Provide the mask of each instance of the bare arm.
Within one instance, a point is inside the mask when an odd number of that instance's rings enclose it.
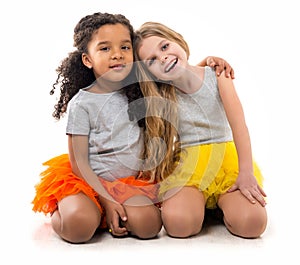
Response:
[[[238,178],[236,182],[231,188],[229,192],[239,189],[251,202],[255,203],[255,200],[259,201],[263,206],[266,204],[264,198],[266,195],[262,188],[258,185],[256,180],[253,174],[253,165],[251,144],[249,132],[246,123],[242,106],[238,96],[235,89],[233,82],[230,78],[226,78],[223,73],[218,77],[218,84],[221,98],[224,105],[225,111],[233,133],[233,137],[235,145],[237,150],[239,166],[239,174]]]
[[[198,66],[209,66],[215,69],[217,76],[221,76],[220,75],[225,69],[225,76],[229,78],[230,76],[232,80],[233,79],[235,78],[234,73],[234,71],[230,64],[225,60],[219,57],[212,56],[208,56],[199,63]]]
[[[98,176],[94,172],[90,166],[89,162],[88,153],[88,136],[76,135],[69,135],[68,138],[69,154],[72,170],[76,175],[82,178],[99,194],[99,198],[100,202],[106,210],[106,214],[107,222],[108,226],[113,229],[114,235],[119,236],[127,235],[127,231],[125,227],[119,227],[119,218],[126,222],[127,218],[126,213],[123,206],[116,202],[106,190],[98,179]]]

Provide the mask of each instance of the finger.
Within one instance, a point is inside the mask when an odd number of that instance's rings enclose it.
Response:
[[[128,221],[127,220],[127,215],[124,213],[120,213],[120,219],[124,222]]]
[[[118,209],[118,214],[120,219],[124,222],[128,221],[127,220],[127,215],[123,206],[122,208]]]
[[[128,235],[128,233],[126,229],[127,228],[116,228],[118,229],[114,230],[114,234],[112,235],[117,236],[119,237]]]
[[[227,192],[232,192],[237,190],[238,188],[238,187],[235,183],[230,189],[229,188]]]
[[[119,217],[119,215],[116,219],[115,217],[114,220],[112,222],[111,227],[114,233],[117,234],[121,234],[127,231],[126,227],[120,226]]]
[[[117,227],[113,224],[111,224],[109,230],[110,233],[115,236],[119,237],[124,236],[128,234],[127,229],[124,227],[120,228],[122,227],[117,226]]]
[[[207,60],[207,65],[211,67],[215,67],[216,63],[212,57],[209,57]]]
[[[230,75],[232,79],[235,79],[235,74],[233,68],[231,68],[231,70]]]
[[[256,198],[258,201],[263,207],[266,206],[266,202],[264,198],[265,197],[259,196],[260,197]]]
[[[128,234],[128,231],[126,227],[122,225],[121,226],[121,222],[125,222],[127,220],[127,216],[123,206],[116,208],[111,217],[110,224],[109,223],[110,232],[115,236],[124,236]]]
[[[221,65],[217,65],[213,68],[215,68],[216,75],[219,76],[220,76],[223,70],[223,67],[219,66]]]
[[[225,76],[227,77],[231,77],[231,74],[232,68],[227,64],[225,68]]]
[[[258,187],[258,188],[261,194],[265,197],[267,197],[267,196],[264,190],[259,186]]]
[[[267,205],[266,204],[266,202],[264,198],[260,192],[255,190],[255,191],[252,192],[252,196],[263,206]]]
[[[221,73],[226,67],[226,62],[222,60],[222,61],[218,63],[218,64],[220,68]]]
[[[219,77],[224,70],[226,75],[226,64],[224,62],[220,62],[219,64],[215,66],[215,70],[217,75],[217,77],[218,75]]]
[[[241,190],[242,194],[252,203],[255,204],[256,203],[256,199],[254,198],[249,190]]]

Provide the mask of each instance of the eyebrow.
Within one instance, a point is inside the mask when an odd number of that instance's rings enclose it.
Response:
[[[96,46],[105,45],[110,44],[108,43],[112,43],[109,41],[102,41],[98,42]],[[124,39],[126,40],[122,40],[121,43],[130,43],[131,44],[132,43],[130,39]]]

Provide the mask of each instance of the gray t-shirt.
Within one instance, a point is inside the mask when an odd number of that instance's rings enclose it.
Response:
[[[127,111],[128,109],[128,98],[119,91],[106,94],[99,94],[89,92],[82,88],[69,102],[68,117],[66,132],[67,134],[86,135],[89,137],[89,156],[90,166],[98,176],[110,181],[115,179],[137,174],[141,167],[140,153],[143,147],[143,137],[142,132],[136,121],[130,121]]]
[[[177,95],[179,110],[178,108],[179,116],[179,132],[182,144],[182,147],[192,146],[201,144],[218,143],[232,141],[232,133],[219,93],[215,72],[211,67],[205,67],[204,79],[201,88],[194,93],[188,95],[177,90]]]

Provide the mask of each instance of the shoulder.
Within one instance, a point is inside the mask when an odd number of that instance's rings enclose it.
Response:
[[[217,76],[214,68],[209,66],[205,66],[204,69],[204,80],[207,82],[211,82],[216,85],[217,83]]]
[[[69,102],[69,105],[73,105],[79,101],[80,101],[80,99],[82,96],[82,92],[80,89],[71,99]]]
[[[215,69],[214,68],[209,66],[205,66],[204,69],[205,75],[210,76],[211,76],[215,77],[216,75]]]
[[[72,98],[68,104],[69,112],[75,112],[87,109],[90,104],[91,104],[91,100],[89,98],[88,93],[87,93],[83,90],[79,90]]]

